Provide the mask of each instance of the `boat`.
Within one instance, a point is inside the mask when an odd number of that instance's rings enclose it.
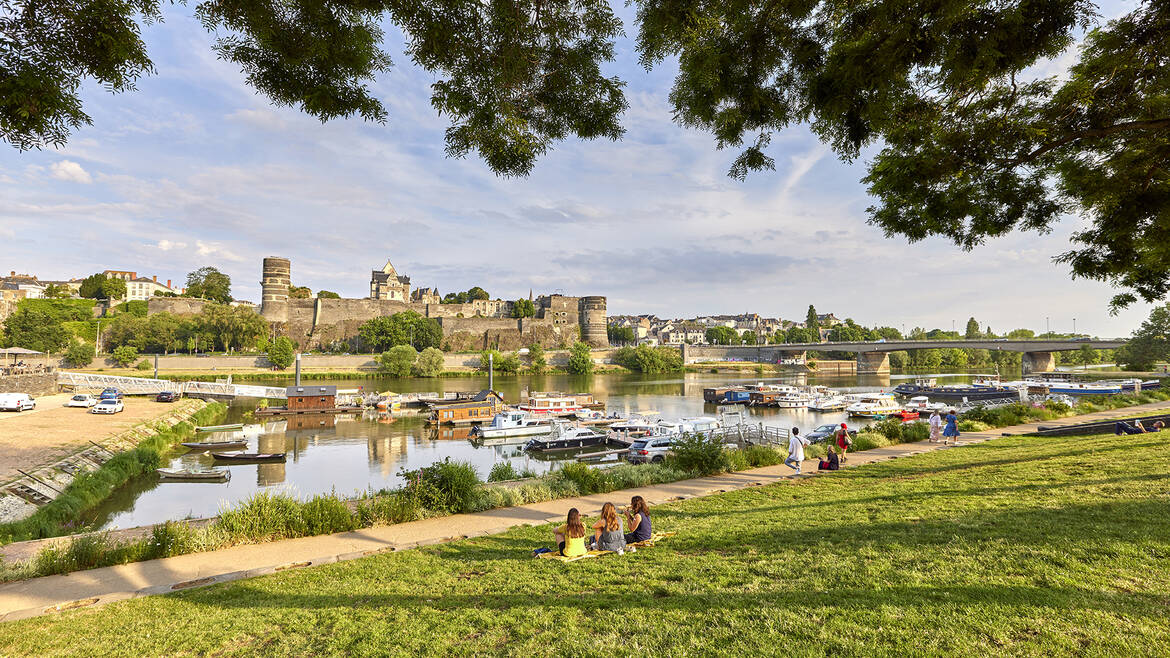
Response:
[[[518,409],[533,416],[556,417],[572,416],[586,408],[579,403],[576,397],[568,396],[555,396],[543,393],[530,395],[526,402],[516,405]]]
[[[900,418],[903,420],[914,420],[920,418],[920,412],[914,410],[902,409],[902,410],[891,413],[890,416]]]
[[[812,411],[824,412],[839,411],[844,410],[850,402],[847,398],[838,395],[836,396],[818,397],[810,401],[807,406]]]
[[[988,380],[969,385],[938,385],[934,378],[918,378],[911,384],[900,384],[894,388],[894,393],[904,396],[926,396],[933,400],[955,403],[968,402],[984,402],[994,400],[1019,399],[1021,395],[1021,389],[1011,384],[1001,384]]]
[[[904,404],[904,409],[918,412],[919,414],[937,411],[942,412],[947,410],[947,405],[940,402],[931,402],[927,396],[913,396]]]
[[[794,392],[784,392],[774,398],[772,406],[788,409],[800,409],[807,408],[811,398],[807,393],[800,391]]]
[[[892,394],[869,394],[864,396],[858,401],[846,407],[845,411],[851,416],[867,418],[875,418],[886,417],[902,410]]]
[[[698,417],[685,417],[675,421],[661,421],[655,425],[654,434],[668,436],[681,436],[685,434],[716,433],[722,430],[723,424],[719,419],[705,416]]]
[[[155,471],[165,480],[201,482],[222,482],[230,479],[230,472],[225,469],[197,470],[181,469],[159,468]]]
[[[243,448],[247,447],[247,440],[239,440],[219,441],[197,442],[182,442],[181,445],[190,449],[198,451],[204,451],[220,449],[224,449]]]
[[[726,391],[721,399],[716,401],[721,404],[749,404],[751,400],[752,392],[745,389],[731,389]]]
[[[522,411],[508,411],[494,416],[489,424],[476,426],[471,429],[472,435],[484,438],[496,438],[514,436],[526,436],[550,433],[553,429],[548,420],[534,418]]]
[[[280,462],[286,462],[286,454],[282,453],[257,453],[236,452],[232,453],[212,453],[212,457],[217,461],[241,463]]]
[[[234,424],[230,424],[196,427],[195,432],[209,432],[226,431],[243,430],[243,423],[236,423]]]
[[[525,446],[523,450],[533,452],[547,452],[571,450],[605,444],[607,440],[607,435],[592,428],[584,427],[571,427],[563,425],[558,425],[554,433],[547,437],[533,438]]]

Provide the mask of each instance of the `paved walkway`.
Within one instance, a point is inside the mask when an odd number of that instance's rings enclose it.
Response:
[[[0,621],[20,619],[68,609],[85,607],[306,567],[496,533],[519,526],[562,522],[566,508],[577,507],[584,515],[597,515],[605,501],[628,499],[631,495],[642,495],[651,505],[773,483],[795,477],[788,467],[781,465],[608,493],[371,528],[351,532],[232,547],[213,551],[32,579],[0,585]],[[940,444],[923,442],[879,448],[851,455],[846,466],[851,467],[947,448]],[[1110,419],[1170,408],[1170,402],[1160,402],[1043,423],[1052,426]],[[1036,423],[963,435],[960,445],[978,443],[1007,434],[1018,434],[1036,430]],[[817,473],[815,460],[805,461],[803,478]]]

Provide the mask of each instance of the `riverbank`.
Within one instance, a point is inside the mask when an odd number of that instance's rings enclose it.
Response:
[[[209,423],[223,417],[226,408],[223,404],[188,398],[172,405],[158,405],[164,413],[119,432],[89,439],[75,439],[76,449],[65,458],[58,455],[49,463],[42,463],[6,486],[6,495],[0,496],[0,508],[4,513],[0,527],[0,544],[69,534],[78,530],[81,515],[101,502],[130,479],[158,467],[163,457],[179,443],[192,435],[196,425]],[[35,491],[50,500],[37,506],[9,492],[21,487]],[[67,409],[81,414],[81,418],[71,419],[75,423],[94,415],[84,413],[84,409]],[[145,400],[127,400],[128,405],[153,404]]]
[[[224,654],[546,654],[550,645],[575,656],[653,651],[674,655],[776,654],[778,636],[791,655],[976,654],[1157,654],[1170,640],[1162,603],[1170,578],[1159,562],[1170,550],[1158,504],[1168,470],[1157,437],[1054,439],[1009,437],[767,486],[752,486],[752,477],[722,476],[728,492],[654,506],[654,528],[677,533],[652,548],[568,564],[528,558],[531,549],[551,543],[551,522],[563,519],[564,507],[532,511],[516,523],[535,524],[489,535],[501,522],[485,516],[473,538],[402,551],[423,539],[421,522],[413,536],[349,533],[331,557],[357,558],[317,567],[305,540],[286,541],[276,575],[197,589],[209,571],[175,570],[184,558],[120,569],[114,581],[124,599],[166,565],[172,578],[191,576],[172,596],[143,598],[98,608],[0,625],[0,641],[12,655],[220,653]],[[52,579],[62,595],[78,595],[90,574]],[[596,499],[626,502],[614,494],[580,503],[592,513]],[[235,548],[240,558],[270,547]]]

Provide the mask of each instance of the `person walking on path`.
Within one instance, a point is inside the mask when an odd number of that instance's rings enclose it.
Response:
[[[944,437],[944,444],[952,441],[957,444],[957,438],[959,437],[960,433],[957,427],[957,416],[955,410],[950,410],[945,419],[945,427],[942,432]]]
[[[809,441],[799,435],[799,429],[794,427],[791,431],[789,446],[789,455],[784,464],[794,469],[797,475],[801,474],[801,465],[804,460],[804,446],[808,445]]]
[[[847,461],[847,449],[852,446],[852,441],[849,435],[847,424],[843,422],[836,433],[836,441],[838,448],[840,451],[840,461],[843,462]]]
[[[932,413],[929,419],[929,424],[930,432],[929,439],[931,443],[937,443],[941,437],[943,421],[937,409],[935,409]]]

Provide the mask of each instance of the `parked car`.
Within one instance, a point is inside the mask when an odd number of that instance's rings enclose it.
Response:
[[[18,412],[35,409],[35,400],[27,394],[23,393],[5,393],[0,395],[0,410],[7,411],[14,411]]]
[[[90,413],[101,414],[114,414],[124,411],[124,404],[120,399],[102,399],[94,406],[90,409]]]
[[[840,427],[839,423],[821,425],[804,435],[804,437],[812,443],[820,443],[833,436]],[[850,436],[856,436],[858,430],[846,427]]]
[[[632,464],[659,463],[664,461],[666,455],[670,450],[673,441],[672,437],[651,437],[637,440],[630,446],[627,455],[627,461]]]
[[[155,402],[176,402],[179,398],[179,394],[173,391],[162,391],[156,395]]]
[[[65,403],[65,407],[81,407],[85,408],[92,407],[98,402],[97,398],[90,394],[75,394],[70,400]]]
[[[114,399],[118,400],[122,400],[124,397],[123,393],[117,388],[110,387],[103,390],[99,396],[100,400]]]

